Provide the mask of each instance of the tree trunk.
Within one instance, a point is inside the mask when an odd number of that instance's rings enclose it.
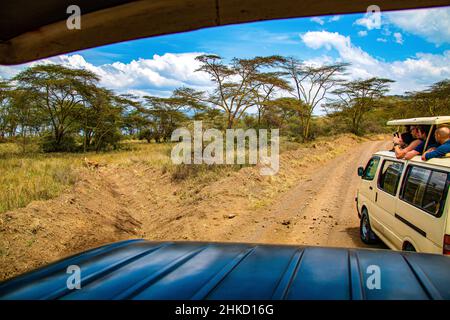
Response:
[[[261,110],[262,109],[258,108],[258,118],[257,125],[258,123],[258,128],[260,128],[261,120]]]
[[[308,141],[309,137],[310,123],[311,119],[311,115],[309,115],[306,120],[305,123],[305,125],[303,129],[303,139],[304,141]]]
[[[234,123],[231,113],[229,113],[227,123],[227,129],[231,129],[233,126],[233,121]]]

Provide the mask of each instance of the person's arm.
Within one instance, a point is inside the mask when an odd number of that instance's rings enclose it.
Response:
[[[450,145],[448,144],[444,144],[446,145],[442,145],[435,149],[435,150],[425,154],[425,160],[429,160],[433,158],[438,158],[443,157],[448,153],[450,152]]]
[[[422,157],[421,157],[423,161],[427,160],[426,158],[426,154],[435,150],[437,149],[434,147],[431,148],[427,150],[427,151],[423,153]]]
[[[405,160],[409,160],[418,155],[420,155],[420,153],[418,151],[414,150],[407,152],[404,157]]]
[[[403,158],[404,154],[405,154],[403,149],[401,149],[399,145],[394,145],[394,151],[397,159]]]
[[[394,147],[394,151],[396,155],[397,158],[400,159],[404,158],[408,152],[412,151],[422,142],[418,139],[410,143],[406,148],[402,149],[398,145]]]

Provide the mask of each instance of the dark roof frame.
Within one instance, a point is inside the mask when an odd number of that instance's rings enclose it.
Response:
[[[384,11],[442,6],[450,6],[450,0],[379,0],[375,2],[371,0],[276,0],[143,0],[139,1],[121,0],[43,0],[37,1],[16,0],[3,3],[0,12],[0,64],[18,64],[60,54],[135,39],[187,31],[210,27],[256,21],[287,18],[365,12],[369,6],[375,3]],[[68,5],[79,4],[82,13],[80,30],[67,30],[66,19],[70,16],[66,12]]]

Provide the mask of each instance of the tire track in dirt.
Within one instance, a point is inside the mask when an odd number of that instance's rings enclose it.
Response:
[[[356,173],[358,166],[364,166],[372,154],[376,151],[389,148],[389,141],[370,141],[358,145],[350,151],[318,167],[303,179],[293,188],[282,196],[280,200],[269,208],[261,211],[256,214],[261,222],[255,224],[250,221],[244,224],[232,237],[239,241],[269,243],[278,243],[312,245],[348,247],[362,247],[366,246],[359,240],[359,222],[354,200],[359,179]]]

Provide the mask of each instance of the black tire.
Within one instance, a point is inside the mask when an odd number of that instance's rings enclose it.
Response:
[[[406,243],[403,248],[403,251],[413,252],[417,252],[416,251],[415,247],[411,244],[410,243]]]
[[[372,229],[371,229],[369,217],[367,210],[365,207],[362,211],[361,215],[360,226],[360,237],[362,241],[366,244],[375,244],[379,242],[379,239]]]

